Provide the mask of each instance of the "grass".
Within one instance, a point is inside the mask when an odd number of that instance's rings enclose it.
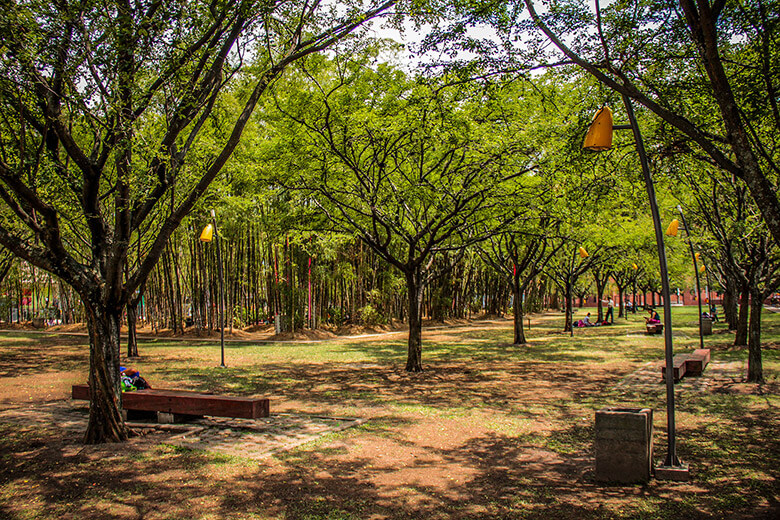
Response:
[[[654,407],[656,460],[665,454],[665,397],[662,384],[650,391],[615,386],[625,376],[664,357],[663,337],[645,336],[642,315],[618,318],[614,326],[574,330],[573,336],[561,332],[562,313],[535,317],[525,346],[513,346],[510,323],[443,329],[424,334],[423,374],[405,373],[406,342],[403,336],[308,343],[226,344],[226,368],[219,368],[219,344],[160,339],[140,345],[141,359],[132,362],[152,384],[229,394],[270,396],[273,410],[366,418],[365,424],[323,437],[264,461],[183,448],[165,442],[81,450],[54,425],[17,426],[0,419],[0,519],[49,519],[66,515],[81,518],[195,518],[346,520],[369,518],[537,518],[546,519],[769,518],[778,512],[779,412],[780,316],[766,313],[763,329],[765,386],[749,385],[739,381],[715,381],[716,388],[698,391],[684,385],[677,388],[678,453],[694,467],[692,483],[652,481],[647,485],[601,486],[593,481],[594,411],[606,406]],[[35,395],[38,372],[62,385],[61,399],[67,395],[67,383],[86,379],[87,349],[75,339],[18,332],[0,334],[0,388],[22,388]],[[696,308],[673,308],[675,352],[698,349]],[[746,361],[747,351],[732,347],[733,336],[716,323],[714,336],[704,338],[715,362]]]

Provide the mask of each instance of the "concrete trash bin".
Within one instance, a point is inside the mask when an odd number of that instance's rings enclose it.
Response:
[[[653,450],[652,438],[653,432],[653,413],[651,409],[611,408],[596,410],[595,423],[595,480],[600,482],[629,483],[647,482],[651,479]]]
[[[706,335],[712,335],[712,319],[706,317],[702,317],[701,322],[701,332],[703,336]]]

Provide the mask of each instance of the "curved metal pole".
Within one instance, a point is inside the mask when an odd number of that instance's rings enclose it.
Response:
[[[704,350],[703,329],[703,313],[701,300],[700,279],[696,256],[690,237],[690,235],[681,206],[678,205],[677,208],[680,214],[682,224],[685,230],[690,251],[692,256],[696,279],[696,285],[699,319],[699,326],[700,348]]]
[[[667,263],[663,236],[664,232],[661,226],[660,215],[658,207],[648,161],[641,134],[633,111],[633,107],[629,97],[622,95],[623,100],[635,139],[635,143],[640,160],[654,225],[661,275],[664,316],[665,357],[666,373],[667,415],[667,426],[668,450],[664,466],[681,466],[676,454],[676,448],[673,361],[671,307]]]

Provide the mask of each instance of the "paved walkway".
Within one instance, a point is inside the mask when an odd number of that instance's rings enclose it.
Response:
[[[675,390],[686,390],[698,392],[708,391],[729,384],[743,382],[747,369],[745,361],[724,362],[720,361],[711,361],[704,370],[702,376],[683,377],[675,386]],[[614,388],[630,392],[655,393],[666,393],[665,381],[662,376],[662,367],[665,362],[648,362],[632,373],[623,378]]]
[[[256,420],[207,417],[184,424],[162,425],[151,423],[127,422],[133,429],[141,434],[141,438],[192,449],[261,460],[279,452],[286,451],[316,440],[328,434],[335,433],[363,423],[365,419],[293,414],[284,413]],[[22,427],[35,426],[49,428],[54,425],[63,430],[73,439],[80,439],[86,429],[89,408],[82,402],[60,401],[33,407],[17,408],[0,411],[0,423],[18,424]],[[78,449],[85,448],[79,444]]]

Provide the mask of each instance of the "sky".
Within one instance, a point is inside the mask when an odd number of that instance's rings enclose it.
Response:
[[[406,23],[402,34],[398,29],[389,26],[388,21],[383,18],[376,18],[369,23],[368,30],[369,35],[378,38],[390,39],[404,45],[405,49],[397,54],[387,52],[386,61],[392,62],[409,71],[413,70],[422,64],[434,61],[442,57],[430,53],[423,56],[412,53],[422,41],[431,29],[431,25],[423,26],[420,30],[416,30],[411,22]],[[491,27],[485,26],[481,27],[475,27],[468,30],[468,36],[482,38],[490,38],[496,34]],[[474,53],[459,52],[458,59],[465,59],[476,57]]]

